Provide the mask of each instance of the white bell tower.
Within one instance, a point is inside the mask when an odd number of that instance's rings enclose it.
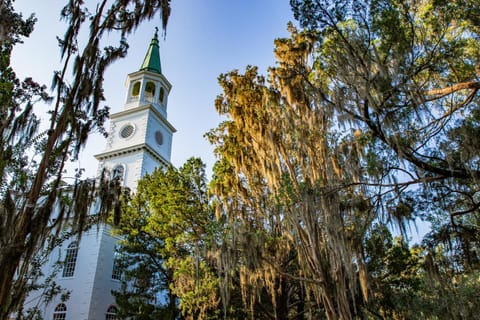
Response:
[[[157,31],[152,40],[140,70],[129,74],[126,81],[127,92],[123,111],[110,115],[111,125],[106,148],[103,152],[95,156],[99,162],[99,170],[107,169],[112,175],[122,177],[124,186],[135,189],[137,182],[145,173],[153,171],[157,167],[166,166],[170,163],[172,136],[176,129],[167,121],[167,103],[171,85],[161,71],[161,67]]]

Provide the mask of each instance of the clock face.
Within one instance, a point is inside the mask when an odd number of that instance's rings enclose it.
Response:
[[[158,145],[162,145],[163,143],[163,136],[162,134],[158,129],[155,133],[155,140]]]
[[[135,130],[134,126],[132,124],[128,124],[126,125],[125,125],[121,128],[119,133],[120,137],[125,139],[131,137],[133,134]]]

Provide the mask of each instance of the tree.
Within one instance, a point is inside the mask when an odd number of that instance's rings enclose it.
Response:
[[[305,289],[305,297],[315,303],[314,311],[324,307],[329,318],[350,318],[357,292],[357,268],[364,277],[362,260],[356,246],[361,243],[364,230],[351,227],[358,224],[363,225],[369,220],[368,203],[364,200],[361,192],[347,187],[337,193],[338,185],[345,181],[338,170],[336,157],[330,145],[332,123],[323,109],[315,105],[302,74],[289,76],[293,72],[307,72],[304,50],[309,47],[312,38],[305,34],[294,35],[292,40],[278,41],[275,52],[279,58],[280,67],[272,72],[271,86],[266,86],[264,77],[258,75],[255,67],[249,67],[243,76],[236,71],[219,78],[225,93],[217,99],[217,110],[222,114],[228,114],[233,120],[222,123],[217,130],[210,133],[210,140],[217,145],[216,151],[232,169],[226,181],[232,184],[218,195],[226,200],[225,191],[236,200],[224,201],[225,211],[234,216],[233,220],[241,224],[249,222],[241,215],[247,213],[248,219],[261,220],[253,225],[256,229],[269,229],[268,220],[279,223],[278,236],[286,243],[276,249],[279,256],[288,256],[288,249],[293,247],[299,268],[297,274],[283,273],[283,277],[301,281]],[[266,207],[256,205],[265,203],[254,201],[260,198],[270,199]],[[264,259],[263,264],[274,270],[276,265]],[[240,211],[234,208],[238,203],[248,205]],[[249,264],[254,256],[246,256]],[[282,81],[288,81],[289,87]]]
[[[220,182],[225,186],[216,190],[231,224],[238,230],[253,219],[253,230],[269,230],[267,221],[282,220],[280,236],[290,244],[281,248],[295,248],[302,283],[307,293],[329,319],[362,317],[375,298],[375,288],[371,286],[372,277],[367,268],[366,241],[375,230],[377,223],[389,224],[408,236],[406,225],[418,216],[439,220],[450,226],[440,241],[431,242],[434,247],[454,240],[459,246],[451,246],[449,254],[462,258],[451,262],[463,271],[476,267],[478,240],[478,144],[474,142],[478,125],[478,66],[480,55],[478,40],[478,4],[467,1],[301,1],[291,0],[294,15],[307,30],[300,31],[290,26],[291,38],[275,41],[276,67],[270,69],[268,80],[251,66],[242,74],[235,70],[218,78],[224,93],[216,101],[217,111],[229,119],[207,134],[221,160],[230,169]],[[263,207],[251,199],[268,198],[271,202]],[[299,279],[295,274],[287,273],[286,278]],[[263,266],[276,265],[264,259]],[[246,259],[250,264],[253,259],[247,255]]]
[[[365,251],[367,268],[370,276],[370,285],[375,296],[365,307],[370,316],[381,319],[414,319],[418,318],[431,319],[464,319],[475,318],[476,309],[478,309],[478,300],[474,295],[480,288],[480,282],[478,278],[478,270],[474,272],[457,272],[448,259],[448,254],[438,248],[436,252],[429,251],[429,249],[419,246],[408,248],[408,244],[400,237],[393,238],[387,226],[375,225],[365,242]]]
[[[430,251],[445,250],[446,255],[450,256],[451,267],[465,273],[478,269],[479,213],[476,197],[478,190],[478,145],[475,141],[478,129],[479,47],[480,8],[475,1],[405,1],[339,2],[332,7],[323,1],[292,1],[294,13],[303,25],[319,33],[319,55],[315,55],[317,69],[327,87],[320,91],[340,119],[346,119],[358,133],[358,138],[368,139],[367,148],[362,150],[370,179],[365,182],[377,185],[377,199],[382,202],[380,208],[394,218],[408,218],[415,212],[432,223],[433,228],[425,242]],[[340,90],[341,95],[335,95],[335,90]]]
[[[139,319],[178,319],[181,311],[185,319],[206,319],[209,314],[214,315],[218,303],[217,278],[209,258],[210,250],[217,230],[212,208],[208,197],[204,165],[199,158],[190,158],[179,170],[171,166],[164,169],[157,169],[151,175],[147,175],[140,180],[136,192],[131,199],[126,199],[117,233],[123,237],[120,251],[125,269],[122,290],[115,293],[120,315]]]
[[[363,152],[370,180],[365,182],[384,186],[379,194],[384,201],[383,208],[404,216],[413,210],[428,215],[431,222],[443,216],[443,224],[451,225],[448,234],[454,238],[476,238],[479,229],[464,221],[478,220],[478,204],[474,196],[477,192],[478,170],[478,144],[474,141],[478,127],[478,72],[480,48],[478,44],[480,7],[474,1],[368,1],[362,2],[342,1],[330,6],[328,1],[291,1],[294,13],[304,27],[318,31],[320,47],[315,55],[316,74],[326,86],[318,92],[325,98],[325,106],[335,112],[339,120],[358,132],[357,137],[370,141]]]
[[[59,38],[60,52],[63,65],[61,70],[54,72],[52,97],[48,96],[44,87],[27,78],[23,83],[17,79],[9,64],[12,47],[31,32],[35,20],[33,16],[25,20],[13,8],[11,0],[1,2],[2,22],[0,33],[1,59],[1,87],[0,106],[3,120],[0,125],[1,214],[0,229],[0,319],[6,319],[10,313],[19,307],[26,292],[27,276],[34,253],[41,248],[49,234],[58,232],[71,223],[74,230],[81,231],[88,221],[88,207],[93,200],[99,198],[104,205],[101,212],[107,212],[117,193],[107,186],[98,189],[94,180],[82,180],[78,178],[68,188],[63,180],[63,172],[66,161],[75,159],[92,131],[97,130],[105,134],[103,125],[108,115],[108,107],[101,107],[104,99],[102,86],[105,69],[116,60],[125,56],[128,47],[126,39],[145,19],[151,19],[160,11],[164,29],[170,12],[169,0],[123,1],[99,1],[91,12],[83,1],[68,1],[61,13],[61,18],[67,22],[67,29],[63,38]],[[32,109],[38,100],[51,101],[50,118],[46,131],[39,132],[39,121]],[[108,45],[103,48],[102,38],[104,34],[114,32],[120,35],[117,46]],[[88,36],[83,44],[79,35],[88,24]],[[67,77],[72,72],[72,78]]]
[[[398,237],[393,238],[386,225],[375,225],[365,241],[365,256],[368,273],[370,277],[370,285],[375,296],[366,306],[366,313],[378,318],[401,319],[410,318],[414,318],[416,314],[425,314],[425,304],[429,301],[421,296],[422,292],[422,282],[425,276],[421,261],[422,249],[418,247],[410,249],[404,239]]]
[[[303,319],[308,313],[312,316],[318,313],[318,307],[312,304],[303,284],[303,275],[297,261],[298,252],[284,233],[288,223],[284,217],[281,208],[271,195],[260,177],[249,183],[241,176],[237,176],[232,165],[224,158],[215,164],[213,178],[210,184],[210,191],[216,198],[217,218],[222,224],[222,235],[219,239],[220,244],[217,248],[215,267],[220,276],[219,288],[224,309],[224,313],[233,319],[254,318],[283,320],[284,319]],[[232,309],[241,314],[228,313]],[[230,146],[232,152],[238,152]]]

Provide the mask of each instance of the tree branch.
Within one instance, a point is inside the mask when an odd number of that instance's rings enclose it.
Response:
[[[469,81],[471,82],[466,82],[458,83],[454,85],[444,88],[437,89],[433,89],[426,92],[427,95],[437,96],[432,99],[433,100],[441,98],[456,92],[459,91],[463,90],[476,89],[476,90],[480,89],[480,82],[474,81]],[[432,100],[428,100],[426,101],[430,101]]]

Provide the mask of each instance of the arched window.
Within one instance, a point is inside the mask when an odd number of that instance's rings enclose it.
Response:
[[[114,167],[112,173],[112,178],[115,179],[123,179],[124,177],[125,169],[123,165],[119,164]]]
[[[150,82],[147,82],[145,89],[145,98],[149,101],[153,102],[153,98],[155,94],[155,85],[154,83],[149,81]]]
[[[54,311],[53,318],[53,320],[64,320],[66,319],[66,315],[67,309],[65,304],[63,303],[61,303],[57,305]]]
[[[78,252],[78,245],[76,242],[72,242],[67,248],[66,250],[66,254],[63,269],[63,274],[62,272],[63,277],[72,277],[74,274],[76,263]]]
[[[165,91],[163,87],[160,88],[159,97],[159,102],[162,103],[164,102]]]
[[[140,89],[141,83],[138,81],[134,83],[132,90],[132,95],[133,97],[137,97],[138,96],[140,92]]]
[[[110,306],[107,311],[105,319],[108,320],[118,320],[117,315],[118,310],[117,309],[115,306]]]

